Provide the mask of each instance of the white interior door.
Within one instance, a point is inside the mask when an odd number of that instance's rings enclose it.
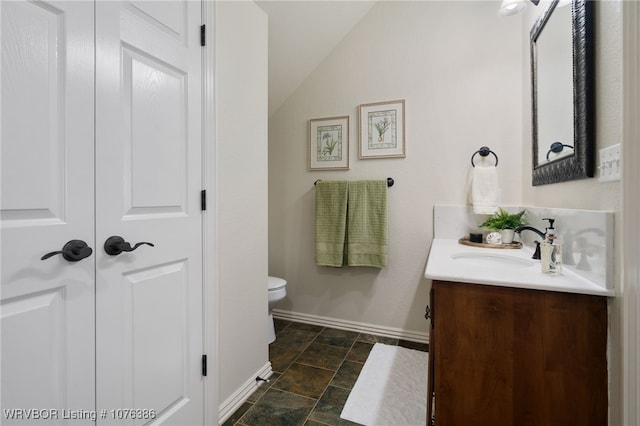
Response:
[[[186,425],[203,423],[203,379],[201,375],[201,357],[203,353],[202,318],[202,215],[200,207],[201,173],[201,49],[200,45],[201,3],[192,1],[134,1],[128,2],[97,2],[96,123],[96,192],[97,286],[97,410],[108,409],[110,422],[141,424],[149,420],[112,417],[111,410],[121,408],[151,411],[166,424]],[[133,251],[110,256],[102,246],[110,236],[119,236],[131,245],[147,241],[155,246],[142,245]]]
[[[1,267],[1,386],[2,424],[22,423],[21,419],[52,416],[41,424],[66,424],[74,422],[62,419],[62,409],[93,410],[95,406],[94,381],[94,256],[90,255],[78,261],[65,260],[61,254],[40,260],[48,252],[60,251],[69,240],[82,240],[95,250],[93,217],[94,99],[94,36],[92,3],[5,1],[0,3],[1,25],[1,93]],[[47,413],[20,411],[39,408],[58,410]]]
[[[198,201],[201,184],[201,50],[198,46],[201,2],[90,2],[1,1],[0,6],[2,38],[1,245],[1,384],[2,424],[30,422],[40,417],[40,424],[93,424],[92,413],[100,424],[140,424],[149,422],[184,425],[203,424],[203,384],[201,375],[202,333],[202,271],[201,214]],[[132,244],[143,241],[154,243],[114,256],[104,252],[105,239],[118,234]],[[41,260],[42,255],[59,250],[70,240],[84,240],[93,251],[78,249]]]

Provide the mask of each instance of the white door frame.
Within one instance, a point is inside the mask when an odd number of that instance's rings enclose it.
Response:
[[[207,192],[207,209],[203,213],[203,316],[204,350],[207,355],[208,373],[205,383],[204,396],[204,420],[206,425],[219,425],[218,411],[219,401],[218,388],[218,305],[219,301],[218,290],[217,233],[217,197],[215,120],[216,115],[215,106],[215,0],[203,0],[203,23],[206,27],[205,38],[205,46],[203,50],[203,71],[202,75],[203,105],[202,111],[203,117],[203,148],[202,155],[203,187]]]
[[[624,1],[622,5],[623,33],[623,134],[622,225],[623,247],[622,286],[621,290],[622,302],[622,370],[620,376],[622,380],[622,422],[626,425],[640,424],[640,366],[638,361],[640,354],[640,340],[638,336],[640,329],[640,267],[638,260],[640,256],[640,225],[637,220],[640,215],[640,198],[638,194],[638,183],[640,183],[640,171],[637,166],[640,161],[640,123],[637,119],[640,115],[640,82],[638,76],[640,72],[640,4],[634,1]]]

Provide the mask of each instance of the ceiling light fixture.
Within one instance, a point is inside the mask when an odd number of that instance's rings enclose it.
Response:
[[[526,6],[526,0],[503,0],[500,7],[499,14],[503,16],[509,16],[514,15],[522,11]]]
[[[503,16],[509,16],[514,15],[522,11],[526,7],[529,2],[529,0],[503,0],[500,7],[499,14]],[[540,0],[530,0],[532,3],[537,6]]]

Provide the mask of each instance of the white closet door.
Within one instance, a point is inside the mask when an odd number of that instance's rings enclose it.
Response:
[[[97,410],[108,409],[108,423],[143,424],[149,419],[133,419],[125,413],[112,417],[111,409],[154,410],[161,423],[181,425],[203,424],[203,380],[201,376],[202,334],[202,249],[200,197],[201,183],[201,48],[199,44],[202,3],[191,1],[133,1],[127,2],[97,2],[96,109],[96,175],[97,301],[96,305],[97,337]],[[131,245],[147,241],[155,246],[142,245],[133,251],[110,256],[102,246],[110,236],[119,236]]]
[[[75,262],[67,260],[60,254],[41,260],[48,252],[60,251],[69,240],[82,240],[95,251],[94,234],[94,97],[94,51],[93,2],[1,1],[0,5],[2,61],[1,66],[1,273],[1,386],[2,424],[23,424],[7,417],[50,418],[41,424],[76,424],[63,418],[63,409],[92,411],[95,407],[94,359],[94,287],[95,253]],[[57,410],[52,412],[18,411],[8,412],[3,410],[39,408]],[[91,419],[78,422],[91,424]]]

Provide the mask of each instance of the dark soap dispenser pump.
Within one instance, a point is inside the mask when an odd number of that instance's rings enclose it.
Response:
[[[541,271],[548,274],[555,275],[562,273],[562,246],[560,241],[558,240],[554,226],[555,219],[549,218],[542,219],[549,221],[549,225],[546,229],[544,241],[541,244]]]
[[[556,238],[556,234],[554,226],[555,219],[551,218],[543,218],[543,220],[549,221],[548,225],[545,230],[545,241],[550,242],[551,242]]]

